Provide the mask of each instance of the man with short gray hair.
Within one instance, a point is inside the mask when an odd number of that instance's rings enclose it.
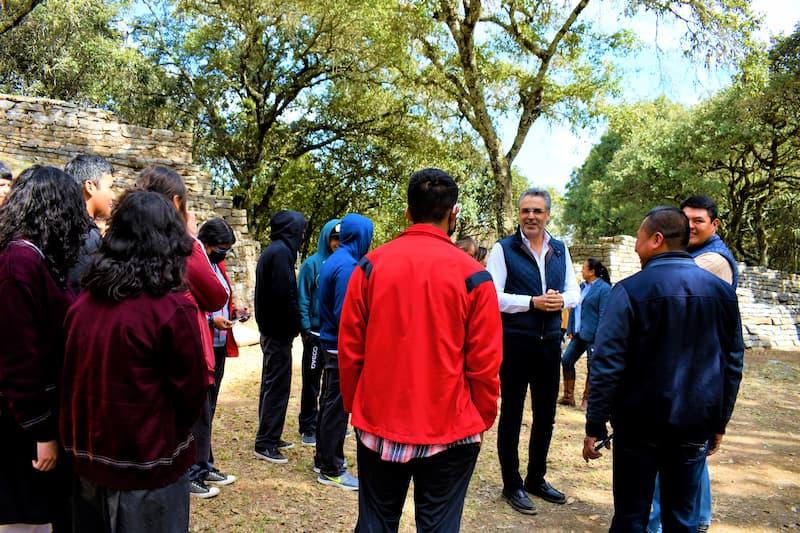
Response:
[[[521,194],[518,204],[519,227],[515,233],[497,242],[492,249],[487,266],[496,286],[503,325],[503,360],[500,371],[502,401],[498,426],[498,452],[503,478],[503,496],[515,510],[525,514],[535,514],[536,510],[525,491],[552,503],[564,504],[567,498],[545,480],[546,462],[553,430],[559,388],[561,325],[561,310],[576,306],[580,293],[569,252],[565,244],[551,236],[545,229],[550,219],[551,198],[547,191],[532,187]],[[531,391],[533,410],[533,424],[531,429],[527,473],[524,483],[519,471],[518,444],[525,399],[529,386]]]

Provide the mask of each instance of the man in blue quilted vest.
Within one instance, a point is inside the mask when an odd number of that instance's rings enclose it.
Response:
[[[536,510],[526,491],[551,503],[565,504],[565,495],[550,485],[545,479],[547,457],[553,430],[559,386],[561,327],[561,309],[576,307],[580,293],[569,252],[564,243],[552,237],[545,228],[550,219],[551,197],[547,191],[534,187],[523,192],[518,202],[519,227],[517,231],[494,245],[487,266],[496,286],[503,325],[503,359],[500,371],[501,391],[501,407],[498,428],[498,452],[503,478],[503,496],[515,510],[525,514],[535,514]],[[518,448],[524,405],[529,386],[531,391],[533,410],[533,424],[531,429],[527,471],[524,483],[520,474]]]

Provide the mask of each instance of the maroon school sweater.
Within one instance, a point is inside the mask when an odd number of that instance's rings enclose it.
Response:
[[[160,488],[176,481],[197,459],[190,428],[198,417],[207,393],[205,361],[197,355],[203,352],[195,305],[183,293],[172,293],[159,297],[141,295],[118,303],[98,298],[85,291],[70,308],[65,321],[67,335],[62,384],[60,432],[65,449],[73,456],[76,473],[98,485],[118,490],[132,490]]]

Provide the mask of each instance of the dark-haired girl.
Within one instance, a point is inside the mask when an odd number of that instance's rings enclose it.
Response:
[[[112,214],[109,229],[83,280],[85,289],[68,311],[65,322],[67,335],[61,397],[60,433],[79,480],[75,504],[76,531],[127,531],[168,532],[188,531],[189,509],[189,484],[186,472],[195,459],[195,445],[189,429],[198,417],[207,393],[207,367],[199,354],[202,350],[196,307],[182,288],[187,259],[193,251],[193,240],[186,231],[185,222],[162,195],[145,191],[128,191]]]
[[[203,245],[195,239],[191,256],[187,259],[185,279],[188,297],[195,302],[197,309],[197,321],[201,331],[202,349],[197,354],[205,359],[208,372],[208,387],[214,386],[215,362],[212,335],[208,326],[206,313],[211,313],[222,308],[228,299],[228,294],[212,269]],[[187,191],[181,176],[171,169],[159,166],[144,168],[136,179],[136,186],[141,189],[159,193],[173,205],[184,222],[190,234],[195,235],[195,223],[187,208]],[[198,458],[210,457],[210,425],[207,417],[201,417],[197,422],[193,432],[197,445]],[[207,486],[204,479],[206,472],[193,469],[190,473],[190,491],[192,495],[202,498],[215,497],[219,492],[219,488]]]
[[[0,470],[0,531],[50,531],[50,524],[64,518],[61,512],[67,499],[56,466],[58,462],[58,384],[60,380],[64,345],[63,320],[73,296],[66,283],[67,270],[76,262],[83,236],[90,226],[80,187],[65,173],[53,167],[35,166],[26,170],[17,178],[0,210],[0,316],[14,324],[0,342],[0,455],[4,464]]]
[[[236,477],[222,472],[214,466],[213,452],[210,443],[214,415],[216,410],[218,396],[224,372],[226,357],[238,357],[238,348],[233,336],[233,319],[240,315],[247,314],[247,308],[236,309],[233,302],[232,288],[226,271],[225,258],[236,242],[234,231],[228,222],[221,218],[214,218],[203,224],[198,231],[198,239],[203,245],[210,261],[212,269],[226,290],[229,299],[221,309],[207,314],[208,324],[213,337],[213,347],[215,358],[214,383],[209,390],[208,404],[204,409],[199,423],[208,434],[209,444],[207,457],[198,456],[198,461],[191,469],[190,476],[216,485],[227,485],[235,481]]]
[[[574,406],[575,365],[583,353],[587,352],[587,357],[591,357],[592,346],[600,319],[605,310],[606,304],[611,291],[611,283],[608,271],[602,263],[595,258],[589,258],[584,263],[582,269],[582,276],[584,280],[581,284],[581,293],[578,305],[570,313],[566,334],[572,340],[562,355],[563,387],[563,396],[558,400],[558,404]],[[581,409],[585,410],[588,402],[589,381],[588,372],[581,405]]]

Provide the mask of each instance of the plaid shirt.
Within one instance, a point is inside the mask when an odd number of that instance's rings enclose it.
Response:
[[[355,428],[356,433],[361,443],[369,449],[379,454],[383,461],[391,462],[406,463],[413,459],[420,459],[427,458],[451,448],[463,445],[481,442],[481,434],[472,435],[458,441],[447,444],[419,445],[400,443],[391,441],[380,437],[371,433]]]

